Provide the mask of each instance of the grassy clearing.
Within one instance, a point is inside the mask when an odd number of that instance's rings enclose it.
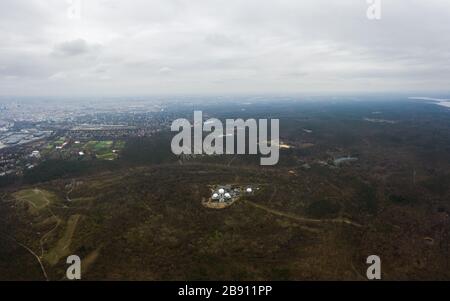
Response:
[[[72,242],[72,239],[81,216],[82,215],[76,214],[71,216],[70,216],[66,224],[66,227],[64,233],[61,238],[57,241],[56,245],[51,249],[44,255],[44,259],[51,265],[57,264],[62,257],[69,255],[70,251],[70,246]]]
[[[48,206],[48,205],[57,201],[58,197],[51,192],[45,190],[34,188],[36,189],[25,189],[14,193],[13,195],[17,200],[27,202],[30,206],[30,213],[36,213]]]
[[[85,144],[85,149],[96,154],[96,158],[103,160],[113,160],[117,159],[118,155],[114,152],[113,151],[113,146],[119,145],[119,148],[123,148],[123,146],[121,146],[123,142],[121,141],[116,142],[110,141],[89,141],[89,142]]]
[[[95,152],[99,154],[108,152],[111,150],[113,143],[113,141],[88,141],[90,142],[86,143],[85,148],[86,148]]]
[[[104,160],[113,160],[117,159],[118,155],[117,154],[112,152],[108,152],[108,153],[101,154],[97,154],[96,157],[96,158]]]
[[[125,147],[125,141],[120,140],[116,141],[108,140],[104,141],[96,140],[86,141],[78,143],[70,143],[63,149],[56,150],[55,148],[62,145],[65,141],[62,137],[59,140],[51,142],[41,151],[44,156],[58,156],[58,159],[62,154],[67,158],[81,158],[79,154],[83,152],[86,158],[90,158],[94,157],[100,160],[114,160],[118,158],[120,153]]]

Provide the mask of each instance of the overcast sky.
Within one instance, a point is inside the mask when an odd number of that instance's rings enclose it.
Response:
[[[369,20],[365,14],[369,5],[365,0],[105,0],[81,0],[82,6],[80,18],[73,18],[68,0],[0,0],[0,95],[137,95],[187,93],[316,93],[326,92],[449,91],[450,75],[450,0],[381,0],[381,20]]]

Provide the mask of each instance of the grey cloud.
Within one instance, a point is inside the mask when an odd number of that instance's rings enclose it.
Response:
[[[195,0],[84,0],[81,19],[73,20],[67,17],[67,2],[59,0],[1,0],[0,5],[0,76],[9,77],[8,88],[30,94],[36,91],[62,91],[67,94],[76,93],[144,94],[149,93],[193,93],[302,92],[365,91],[369,89],[401,91],[418,88],[427,90],[446,89],[450,80],[450,2],[446,0],[382,0],[382,20],[372,22],[366,18],[366,0]],[[33,78],[28,82],[22,82],[22,78]]]
[[[214,34],[210,34],[206,35],[205,40],[208,43],[214,46],[221,47],[228,47],[241,46],[244,44],[243,43],[242,39],[238,36],[234,36],[232,37],[228,35],[221,33],[212,33]]]
[[[54,52],[52,52],[56,55],[67,56],[77,56],[89,53],[99,46],[90,45],[83,39],[74,39],[76,40],[66,41],[64,42],[59,44],[54,47]]]
[[[6,77],[17,78],[44,78],[50,75],[53,71],[52,72],[53,67],[48,60],[44,59],[37,55],[23,52],[7,53],[0,51],[0,76]]]

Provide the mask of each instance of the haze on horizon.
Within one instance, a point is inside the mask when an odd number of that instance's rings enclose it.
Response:
[[[369,20],[365,14],[369,5],[365,0],[278,0],[149,0],[81,0],[81,18],[74,18],[68,13],[71,0],[1,0],[0,8],[0,95],[38,96],[43,95],[69,96],[84,95],[107,95],[237,93],[379,92],[420,91],[433,92],[446,90],[450,81],[450,2],[445,0],[382,0],[382,20]]]

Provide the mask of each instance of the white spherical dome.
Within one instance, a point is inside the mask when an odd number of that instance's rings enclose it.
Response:
[[[217,192],[216,194],[215,192],[212,196],[213,198],[217,198],[218,196]]]
[[[231,198],[231,197],[230,193],[225,193],[225,197],[227,198]]]
[[[221,188],[217,191],[221,194],[222,194],[226,191],[222,188]]]
[[[251,189],[250,187],[246,189],[246,191],[247,193],[251,193],[252,191],[252,187]]]

